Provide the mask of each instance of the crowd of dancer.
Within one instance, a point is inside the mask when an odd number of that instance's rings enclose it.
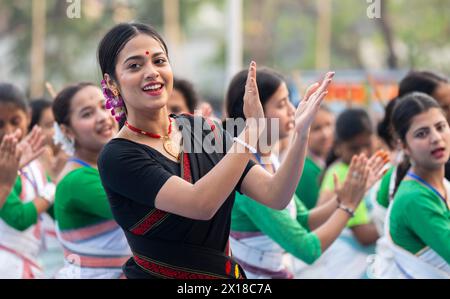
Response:
[[[0,278],[176,278],[181,279],[240,278],[450,278],[450,182],[450,84],[448,79],[433,72],[412,71],[400,82],[398,97],[389,101],[383,118],[378,124],[363,107],[346,109],[337,115],[323,102],[335,74],[330,72],[307,89],[298,106],[294,107],[286,78],[275,70],[252,63],[233,77],[227,89],[222,120],[215,115],[211,106],[199,96],[191,82],[174,77],[167,47],[162,37],[150,26],[138,23],[123,23],[113,27],[100,41],[97,56],[103,78],[101,82],[79,82],[67,86],[51,99],[28,99],[18,86],[0,81]]]

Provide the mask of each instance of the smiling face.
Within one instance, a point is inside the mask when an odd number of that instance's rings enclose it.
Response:
[[[279,138],[282,139],[288,136],[290,132],[294,129],[295,125],[295,109],[289,100],[289,92],[287,87],[285,83],[283,82],[276,91],[264,105],[264,109],[265,115],[267,119],[279,119]],[[270,132],[270,128],[268,127],[268,132]]]
[[[436,169],[441,167],[449,160],[450,154],[450,129],[445,117],[440,109],[436,108],[432,108],[416,116],[412,119],[410,127],[406,135],[406,144],[404,144],[404,150],[416,166],[428,169]]]
[[[75,138],[76,149],[83,148],[93,151],[100,151],[103,147],[113,136],[118,131],[115,123],[107,110],[105,111],[103,94],[100,89],[94,86],[87,86],[76,93],[71,102],[70,113],[70,128],[65,127],[66,135],[70,138]]]
[[[127,43],[118,56],[116,67],[116,77],[118,82],[111,81],[109,76],[107,76],[107,81],[110,85],[116,83],[122,97],[126,104],[128,115],[131,116],[141,113],[156,111],[165,107],[173,88],[173,73],[167,55],[159,41],[148,35],[144,34],[138,34]]]

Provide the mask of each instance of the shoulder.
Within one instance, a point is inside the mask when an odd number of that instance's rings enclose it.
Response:
[[[428,194],[427,189],[427,188],[418,182],[414,180],[404,179],[400,184],[397,192],[395,198],[401,198],[399,199],[410,198],[411,196],[415,196],[420,195],[418,196],[426,195]]]
[[[122,138],[116,138],[114,139],[113,139],[104,146],[100,154],[100,157],[110,154],[120,153],[124,151],[143,151],[143,145],[140,144],[130,140]]]
[[[112,140],[104,146],[99,156],[98,160],[98,164],[99,170],[112,163],[121,163],[121,161],[127,161],[127,159],[134,157],[138,157],[146,154],[145,146],[132,141],[125,139],[117,138]]]
[[[418,182],[413,180],[404,180],[400,185],[396,194],[394,198],[394,202],[393,209],[400,210],[405,212],[409,212],[412,210],[422,209],[429,206],[434,204],[435,202],[439,203],[439,200],[432,191],[427,188]]]
[[[99,178],[99,173],[97,169],[93,168],[84,167],[80,167],[78,168],[73,170],[68,173],[62,178],[58,184],[58,186],[61,185],[69,184],[73,182],[80,183],[78,184],[83,184],[84,182]]]

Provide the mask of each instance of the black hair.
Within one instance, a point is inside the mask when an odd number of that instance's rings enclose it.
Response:
[[[335,136],[334,147],[340,143],[349,141],[358,136],[362,134],[373,134],[373,129],[371,120],[368,114],[364,109],[356,108],[352,108],[346,110],[339,115],[336,121],[335,132]],[[331,150],[326,162],[327,167],[331,165],[335,161],[340,157],[336,156],[335,150]]]
[[[169,54],[167,46],[163,38],[152,26],[141,23],[121,23],[116,25],[108,31],[99,44],[97,54],[98,62],[102,73],[102,77],[107,74],[118,84],[115,72],[118,56],[127,43],[133,38],[139,34],[144,34],[148,35],[156,40],[160,43],[168,58]],[[126,120],[126,116],[124,116],[119,123],[119,127],[122,128]]]
[[[393,135],[393,131],[392,127],[391,122],[392,113],[396,104],[398,98],[393,98],[388,104],[385,108],[385,112],[384,117],[379,123],[377,126],[377,133],[378,135],[384,142],[389,148],[391,150],[395,149],[395,139]]]
[[[338,116],[336,123],[335,137],[336,141],[340,142],[344,142],[349,141],[357,136],[365,133],[369,134],[373,134],[373,129],[371,120],[368,114],[364,109],[356,108],[347,109]]]
[[[52,102],[49,100],[45,98],[39,98],[37,99],[32,99],[30,104],[31,110],[31,120],[29,128],[29,132],[36,125],[38,124],[41,119],[44,110],[50,108],[51,110],[52,106]]]
[[[0,104],[11,104],[22,110],[27,113],[29,110],[29,104],[24,93],[17,87],[15,85],[8,83],[0,83]]]
[[[399,97],[402,97],[412,92],[421,92],[426,94],[432,96],[440,84],[448,83],[448,79],[442,75],[429,71],[410,71],[407,75],[400,83],[399,90]]]
[[[433,95],[440,84],[448,83],[448,79],[444,76],[430,71],[411,71],[403,78],[399,84],[399,93],[398,97],[402,97],[413,92],[421,92],[433,97]],[[395,139],[393,136],[393,129],[391,123],[391,117],[397,98],[395,98],[389,102],[385,109],[385,115],[382,121],[378,124],[377,131],[380,137],[388,146],[392,150],[395,146]]]
[[[71,104],[72,100],[77,93],[86,87],[91,86],[96,86],[95,84],[88,82],[82,82],[65,87],[62,91],[59,92],[55,98],[52,106],[52,110],[56,121],[58,125],[63,124],[70,127],[70,114]]]
[[[437,101],[427,94],[419,92],[413,92],[398,99],[393,111],[391,120],[392,122],[392,126],[397,137],[401,139],[404,144],[406,144],[406,135],[411,126],[412,120],[414,117],[433,108],[441,109],[441,108]],[[411,165],[408,157],[405,157],[404,161],[398,166],[394,194],[397,191],[398,187],[405,176]]]
[[[173,88],[179,91],[183,96],[190,113],[194,113],[197,106],[200,101],[199,95],[197,93],[192,83],[188,81],[183,79],[175,78],[174,80],[174,84]]]
[[[226,95],[225,104],[227,117],[235,119],[239,118],[246,119],[243,110],[244,103],[243,99],[245,94],[245,88],[248,74],[248,70],[242,70],[234,76],[229,85]],[[269,68],[262,67],[258,69],[256,74],[257,78],[257,82],[260,100],[263,107],[278,89],[282,83],[286,82],[283,76],[274,70]]]
[[[150,25],[139,23],[120,23],[108,31],[101,41],[98,47],[98,61],[101,69],[102,75],[109,74],[114,79],[116,79],[115,72],[118,56],[127,43],[133,38],[139,34],[147,34],[159,42],[163,48],[168,57],[168,49],[164,40],[158,32]]]

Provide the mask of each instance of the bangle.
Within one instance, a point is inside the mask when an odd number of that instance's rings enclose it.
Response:
[[[52,183],[47,183],[43,190],[40,192],[38,196],[43,199],[50,205],[52,205],[54,202],[54,197],[56,189],[55,185]]]
[[[348,214],[349,214],[351,218],[353,218],[355,213],[354,210],[346,206],[341,203],[339,203],[338,208],[339,209],[343,210],[344,211]]]
[[[255,148],[248,144],[236,137],[235,138],[234,136],[233,141],[243,146],[249,150],[252,154],[257,154],[257,150]]]

